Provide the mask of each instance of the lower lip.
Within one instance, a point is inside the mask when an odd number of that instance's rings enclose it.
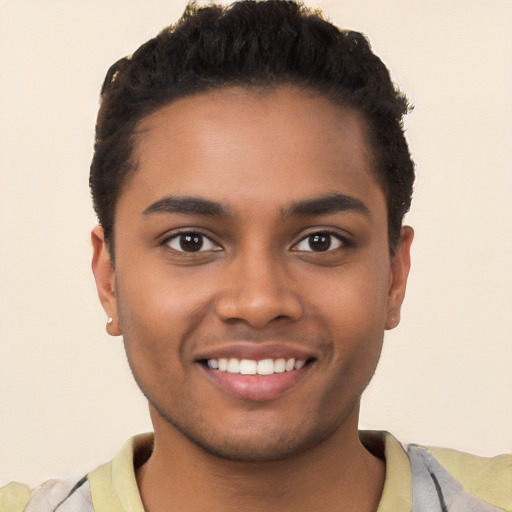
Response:
[[[202,366],[209,378],[227,394],[239,399],[254,401],[262,401],[275,399],[284,394],[299,383],[306,376],[311,366],[308,364],[297,370],[288,371],[267,376],[245,375],[223,371],[215,370],[205,366]]]

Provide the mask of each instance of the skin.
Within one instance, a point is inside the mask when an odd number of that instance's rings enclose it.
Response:
[[[284,510],[376,510],[383,485],[385,465],[362,446],[357,431],[360,396],[373,375],[381,350],[384,331],[398,325],[410,263],[409,252],[413,231],[404,227],[394,255],[390,260],[385,197],[373,174],[373,159],[360,114],[291,87],[264,90],[232,88],[188,97],[165,106],[140,122],[135,152],[138,168],[123,189],[115,211],[115,269],[111,264],[101,227],[93,229],[93,268],[102,305],[113,322],[108,325],[109,334],[123,336],[131,369],[148,402],[155,432],[155,450],[136,475],[144,504],[148,511],[209,509],[213,511],[277,509]],[[219,385],[201,358],[219,353],[249,353],[253,350],[266,351],[286,350],[303,355],[309,361],[292,385],[254,398],[250,391],[253,380],[241,378],[249,396]],[[181,247],[184,232],[199,237],[203,244],[200,251],[188,252]],[[314,234],[323,237],[324,244],[314,244]],[[204,209],[204,200],[216,203],[214,208]]]

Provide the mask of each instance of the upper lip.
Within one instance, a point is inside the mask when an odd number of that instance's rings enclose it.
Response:
[[[239,342],[232,342],[200,350],[195,354],[195,360],[204,360],[226,358],[247,359],[251,360],[278,359],[278,358],[302,360],[306,361],[310,359],[315,358],[315,354],[311,351],[306,350],[302,347],[298,347],[292,344],[269,342],[251,342],[241,341]]]

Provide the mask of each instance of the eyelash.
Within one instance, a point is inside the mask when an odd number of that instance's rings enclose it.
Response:
[[[222,249],[212,238],[198,230],[188,230],[175,233],[170,236],[166,238],[162,242],[162,246],[166,246],[177,253],[184,254],[192,254],[203,253],[213,251],[218,251]],[[187,251],[182,247],[183,237],[187,237],[185,236],[195,237],[193,236],[200,238],[201,244],[197,250]],[[201,250],[206,242],[210,243],[214,247],[206,250]],[[174,247],[170,244],[173,242],[177,242],[180,246],[180,248]]]
[[[222,250],[221,246],[215,242],[212,238],[198,230],[188,230],[175,233],[163,240],[162,245],[167,247],[179,254],[194,254],[199,253],[214,252]],[[350,241],[338,233],[327,230],[320,230],[311,232],[304,236],[296,243],[292,246],[291,250],[295,252],[312,253],[329,253],[344,246],[346,247],[351,245]],[[329,246],[324,250],[315,251],[311,246],[311,239],[316,236],[329,237]],[[197,250],[185,250],[182,244],[184,239],[180,238],[186,236],[199,238],[201,242]],[[296,249],[300,244],[304,243],[309,240],[309,248]],[[209,243],[213,247],[203,250],[205,243]],[[178,243],[180,247],[172,247],[172,242]],[[333,248],[331,246],[336,241],[340,244]]]
[[[347,247],[351,245],[350,241],[345,237],[336,232],[331,231],[327,230],[320,230],[309,233],[300,239],[291,249],[297,252],[325,253],[331,252],[342,247]],[[339,246],[334,248],[334,249],[330,247],[323,251],[314,251],[310,246],[310,250],[298,249],[293,249],[302,243],[316,236],[326,236],[330,237],[330,246],[333,242],[333,239],[338,242],[339,242]]]

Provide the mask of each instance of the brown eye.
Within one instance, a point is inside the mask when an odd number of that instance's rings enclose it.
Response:
[[[326,232],[320,232],[309,235],[301,240],[293,249],[297,251],[308,252],[324,252],[337,249],[343,245],[343,243],[341,239],[334,235]]]
[[[200,233],[190,232],[188,233],[180,233],[170,238],[166,243],[171,248],[176,251],[189,253],[211,251],[216,251],[222,249],[207,237]]]
[[[181,249],[188,252],[196,252],[200,250],[203,245],[203,241],[202,236],[194,234],[188,234],[179,236],[179,244]]]
[[[331,245],[331,235],[327,234],[317,234],[312,236],[308,240],[309,246],[311,250],[319,252],[328,250]]]

